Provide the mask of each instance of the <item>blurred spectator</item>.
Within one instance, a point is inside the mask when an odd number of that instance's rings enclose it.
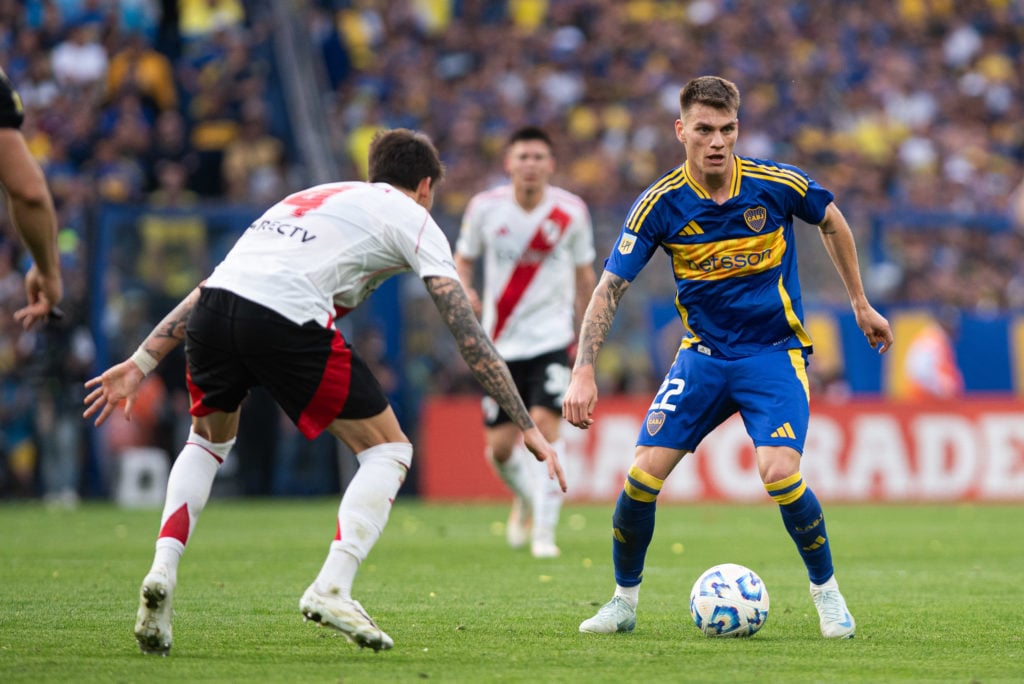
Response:
[[[223,167],[227,199],[237,202],[262,203],[274,202],[286,193],[285,184],[285,155],[283,142],[269,132],[264,107],[261,101],[253,99],[247,102],[243,110],[241,127],[238,137],[231,141],[224,150]]]
[[[53,75],[50,59],[46,53],[42,51],[29,52],[29,68],[23,79],[19,82],[18,91],[25,108],[29,110],[44,110],[53,105],[60,93],[60,88]]]
[[[955,340],[959,332],[960,314],[954,307],[945,307],[926,325],[910,339],[904,359],[908,399],[916,401],[927,399],[952,399],[962,397],[964,390],[964,380],[956,357]]]
[[[70,27],[66,39],[55,47],[52,54],[52,69],[58,84],[66,88],[71,88],[85,96],[84,104],[97,100],[105,93],[108,64],[108,56],[105,48],[99,41],[99,30],[94,24],[82,23]]]
[[[66,231],[61,235],[62,267],[66,285],[66,295],[61,304],[66,316],[59,321],[52,321],[39,331],[35,348],[33,372],[36,389],[36,409],[35,424],[39,453],[40,489],[45,501],[56,507],[74,508],[79,501],[82,469],[86,453],[85,427],[81,418],[81,406],[85,395],[83,383],[90,375],[95,358],[95,347],[87,318],[88,279],[84,267],[82,243]]]
[[[122,48],[112,57],[108,73],[107,89],[110,96],[115,97],[125,90],[132,90],[142,97],[151,118],[155,118],[157,113],[177,108],[178,102],[177,88],[174,79],[173,66],[168,58],[151,47],[141,34],[131,34],[125,38]]]
[[[207,225],[203,217],[194,211],[198,195],[185,187],[185,168],[179,163],[165,160],[158,168],[158,187],[149,196],[148,208],[152,209],[139,218],[140,251],[137,264],[137,272],[154,297],[159,298],[153,305],[155,309],[168,302],[175,302],[194,288],[209,270]]]
[[[186,128],[186,122],[181,113],[175,110],[166,110],[157,115],[152,131],[152,141],[143,163],[146,176],[147,192],[157,188],[160,164],[170,162],[179,165],[185,175],[185,186],[190,190],[195,190],[192,176],[198,168],[199,160],[197,152],[189,143]]]
[[[179,26],[182,37],[187,41],[203,39],[212,33],[219,30],[241,26],[245,18],[245,10],[242,2],[238,0],[179,0]]]

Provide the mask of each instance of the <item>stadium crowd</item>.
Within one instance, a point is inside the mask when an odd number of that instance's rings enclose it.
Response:
[[[593,210],[598,255],[607,252],[632,198],[681,158],[672,132],[680,86],[693,75],[716,73],[742,84],[740,154],[796,163],[835,193],[868,253],[862,256],[867,286],[877,304],[951,305],[971,311],[1004,311],[1024,308],[1024,216],[1013,217],[1012,202],[1024,172],[1024,4],[1010,0],[800,0],[766,3],[755,0],[310,0],[301,15],[323,67],[332,148],[346,178],[362,176],[368,142],[377,129],[401,126],[422,129],[434,137],[448,170],[434,213],[453,239],[467,198],[500,179],[502,144],[509,131],[522,124],[540,124],[557,134],[559,168],[554,182],[581,195]],[[166,298],[121,288],[116,273],[90,274],[97,208],[107,203],[188,209],[213,203],[261,206],[301,184],[303,165],[275,69],[272,20],[260,13],[267,4],[234,0],[0,0],[0,63],[23,99],[26,115],[22,131],[46,172],[57,208],[66,294],[64,321],[24,332],[10,318],[22,300],[26,257],[3,211],[0,243],[0,493],[75,500],[88,434],[80,416],[82,380],[93,373],[96,335],[107,338],[113,358],[125,356],[168,308]],[[468,379],[454,349],[438,343],[439,322],[410,305],[404,376],[422,392],[464,390]],[[109,444],[174,442],[184,409],[180,366],[168,370],[129,434],[104,435]],[[622,320],[606,358],[605,391],[647,390],[653,381],[645,322]],[[811,277],[804,297],[827,303],[842,301],[841,282]],[[93,282],[105,282],[108,304],[97,327],[88,297]],[[198,250],[187,256],[186,282],[210,266]],[[147,258],[155,278],[174,280],[160,252]],[[651,279],[650,296],[666,295]],[[159,235],[160,223],[138,228]]]

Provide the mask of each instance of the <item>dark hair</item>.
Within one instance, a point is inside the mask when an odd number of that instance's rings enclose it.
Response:
[[[732,82],[718,76],[701,76],[690,81],[680,90],[680,111],[685,114],[694,104],[702,104],[716,109],[738,113],[740,104],[740,94],[736,85]]]
[[[509,137],[506,146],[509,147],[518,142],[523,141],[538,140],[543,142],[547,145],[549,149],[553,150],[553,143],[546,131],[539,127],[535,126],[524,126],[514,131]]]
[[[430,139],[426,134],[402,128],[378,132],[371,142],[369,149],[369,182],[385,182],[405,190],[415,190],[422,179],[429,176],[434,187],[443,178],[444,169],[437,150]]]

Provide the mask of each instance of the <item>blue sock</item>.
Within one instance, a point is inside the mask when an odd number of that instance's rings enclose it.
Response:
[[[822,584],[832,577],[834,570],[825,523],[821,506],[813,492],[803,481],[801,474],[797,473],[781,481],[765,484],[766,490],[779,507],[786,530],[794,541],[807,569],[810,580],[816,584]]]
[[[625,587],[638,586],[642,580],[646,552],[654,534],[656,500],[664,481],[654,477],[633,466],[628,473],[623,489],[618,498],[612,520],[613,526],[612,554],[616,584]]]

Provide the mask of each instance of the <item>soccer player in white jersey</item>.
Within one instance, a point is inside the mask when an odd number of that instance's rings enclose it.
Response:
[[[335,536],[321,570],[298,602],[304,617],[337,630],[362,648],[390,649],[394,642],[350,595],[355,574],[384,529],[392,503],[410,467],[413,449],[375,377],[333,324],[335,320],[360,304],[389,276],[414,271],[422,280],[476,378],[512,417],[528,448],[564,489],[565,483],[558,456],[531,419],[506,366],[478,322],[458,278],[448,240],[428,212],[443,168],[432,142],[421,133],[398,129],[376,135],[369,152],[369,182],[326,183],[288,196],[252,223],[215,271],[162,320],[130,358],[87,382],[86,416],[101,425],[121,402],[128,418],[141,381],[180,341],[185,341],[193,428],[171,471],[153,563],[141,586],[135,634],[142,652],[166,655],[172,646],[171,615],[179,561],[209,495],[217,470],[229,455],[237,433],[240,404],[251,387],[262,384],[307,438],[327,430],[349,446],[361,465],[343,495],[338,511]]]
[[[455,264],[470,299],[497,348],[507,362],[518,389],[543,435],[561,453],[561,401],[569,381],[569,349],[575,340],[575,321],[580,321],[595,284],[593,232],[588,208],[578,196],[548,183],[556,167],[552,142],[544,130],[529,125],[514,132],[508,140],[503,164],[511,183],[477,194],[467,205],[455,251]],[[483,405],[488,459],[515,496],[507,527],[507,540],[514,549],[531,541],[531,553],[538,558],[559,556],[556,531],[563,495],[519,446],[519,432],[494,397],[486,396]],[[482,257],[483,297],[473,287],[476,263]]]

